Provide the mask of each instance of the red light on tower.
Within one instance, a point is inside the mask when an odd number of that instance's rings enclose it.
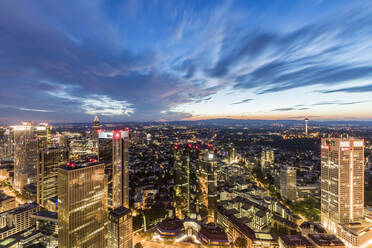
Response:
[[[199,149],[199,146],[197,145],[194,147],[197,149]]]
[[[127,127],[126,126],[125,131],[129,131],[129,128]]]
[[[121,137],[121,133],[119,132],[114,132],[114,138],[116,139],[120,139]]]
[[[192,144],[188,144],[188,147],[191,148],[192,148]]]
[[[176,150],[180,147],[177,145],[178,144],[174,145],[174,149]]]

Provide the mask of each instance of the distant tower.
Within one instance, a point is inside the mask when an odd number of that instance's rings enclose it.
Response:
[[[93,119],[92,131],[93,131],[92,133],[93,137],[98,138],[98,133],[101,127],[98,116],[95,116],[94,121]]]
[[[95,150],[98,155],[98,144],[99,139],[98,135],[101,128],[101,127],[98,116],[95,116],[94,121],[93,119],[92,129],[91,138],[92,138],[94,150]]]
[[[307,118],[303,119],[305,120],[305,136],[308,136],[308,123],[309,119]]]

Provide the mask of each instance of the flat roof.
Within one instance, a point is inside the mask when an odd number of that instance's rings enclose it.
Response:
[[[122,206],[121,206],[117,208],[111,211],[110,210],[110,215],[112,215],[118,218],[119,218],[128,214],[132,211],[131,210]]]
[[[311,240],[315,243],[320,246],[340,246],[344,245],[344,243],[334,235],[328,234],[309,234],[308,237]]]
[[[357,222],[345,224],[340,225],[345,229],[345,230],[355,235],[358,235],[364,232],[368,232],[368,231],[372,230],[372,223],[368,222],[364,220],[364,221]]]
[[[286,236],[281,236],[280,238],[286,246],[301,246],[312,247],[312,243],[303,236],[293,235],[288,235]]]
[[[88,167],[96,165],[105,164],[102,162],[90,162],[89,160],[86,160],[82,161],[70,162],[67,164],[59,167],[60,169],[67,170],[67,171],[79,169]]]

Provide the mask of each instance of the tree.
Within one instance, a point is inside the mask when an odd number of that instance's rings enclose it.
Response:
[[[235,240],[234,245],[235,247],[240,248],[246,248],[247,246],[247,240],[245,238],[239,237]]]
[[[135,244],[134,248],[143,248],[142,244],[138,242],[138,243]]]

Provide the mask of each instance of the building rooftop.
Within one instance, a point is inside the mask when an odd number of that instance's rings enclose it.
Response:
[[[35,203],[29,203],[27,204],[21,205],[18,207],[2,213],[0,214],[4,214],[6,215],[11,214],[15,214],[20,213],[24,211],[25,211],[39,207],[39,205]]]
[[[334,235],[326,234],[309,234],[308,237],[311,240],[316,244],[320,246],[340,246],[344,245],[344,243]]]
[[[117,208],[111,211],[110,210],[110,215],[115,216],[117,218],[123,217],[124,216],[130,213],[131,211],[131,210],[122,206],[121,206]]]
[[[44,211],[40,211],[33,214],[32,217],[36,219],[43,219],[57,222],[58,220],[58,213],[56,212],[54,212],[43,210]]]
[[[326,231],[320,224],[312,222],[303,222],[300,226],[301,229],[309,229],[313,228],[313,230],[317,233],[326,233]]]
[[[212,241],[224,242],[228,242],[227,234],[219,227],[215,225],[211,224],[202,224],[200,229],[199,231],[199,235],[203,236],[203,237]]]
[[[344,229],[350,233],[354,234],[355,235],[359,235],[364,232],[369,232],[367,231],[372,230],[372,223],[364,220],[365,221],[350,223],[341,225]]]
[[[65,170],[69,170],[67,171],[78,169],[84,168],[96,165],[103,164],[102,162],[98,162],[95,160],[89,161],[91,160],[85,160],[81,161],[77,161],[69,162],[67,164],[60,167],[58,168]]]
[[[156,226],[160,231],[165,232],[178,232],[182,230],[183,228],[183,223],[181,220],[177,219],[166,219],[164,220],[156,225]]]
[[[313,247],[312,243],[303,236],[292,235],[288,235],[286,236],[281,236],[280,238],[285,246],[292,247],[300,246],[303,247]]]

